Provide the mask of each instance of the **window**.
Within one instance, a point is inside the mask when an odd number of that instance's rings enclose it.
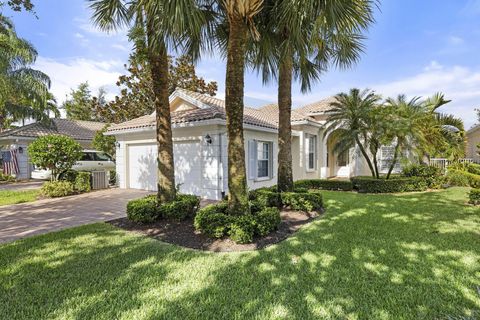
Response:
[[[263,178],[270,177],[270,173],[271,167],[270,169],[271,157],[271,143],[267,142],[260,142],[260,140],[257,144],[257,178]]]
[[[346,150],[339,153],[337,159],[337,166],[341,167],[348,166],[349,162],[349,150]]]
[[[388,171],[391,165],[394,158],[395,151],[395,147],[392,145],[388,145],[390,146],[382,146],[380,150],[380,171],[384,172]],[[394,169],[395,172],[401,171],[400,156],[396,163]]]
[[[81,157],[80,161],[94,161],[94,154],[90,152],[84,152]]]
[[[308,170],[314,170],[316,169],[317,149],[317,136],[313,135],[309,135],[308,134],[307,139],[308,155],[307,153],[308,159],[307,157],[308,167],[307,165]]]
[[[112,161],[112,159],[108,154],[101,152],[96,152],[95,155],[95,160],[98,161]]]

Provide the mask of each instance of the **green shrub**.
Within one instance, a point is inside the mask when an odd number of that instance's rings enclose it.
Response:
[[[74,194],[74,188],[72,183],[68,181],[50,181],[45,183],[44,183],[41,189],[41,194],[47,197],[61,197],[70,195]]]
[[[255,231],[258,235],[262,236],[266,236],[272,231],[276,230],[281,221],[280,210],[274,207],[269,208],[265,208],[259,212],[254,216],[255,224]]]
[[[77,171],[70,169],[63,172],[59,175],[59,180],[62,180],[71,182],[73,185],[75,182],[76,178],[78,174],[78,171]]]
[[[78,173],[75,179],[74,185],[74,189],[79,192],[83,193],[84,192],[90,192],[91,190],[91,173],[89,172],[78,172]]]
[[[446,176],[447,183],[452,186],[469,186],[473,188],[480,188],[480,175],[478,175],[465,171],[450,169],[449,169]]]
[[[308,192],[304,193],[290,192],[286,192],[281,194],[281,199],[284,206],[289,207],[293,210],[297,210],[306,212],[317,211],[321,210],[323,206],[323,201],[322,194],[318,191],[311,190]]]
[[[319,189],[319,190],[348,191],[353,190],[353,184],[349,181],[336,180],[316,179],[312,179],[310,180],[299,180],[294,182],[295,189],[296,188]]]
[[[480,205],[480,189],[472,189],[469,193],[469,203],[473,204],[474,205]]]
[[[146,223],[152,223],[158,219],[157,207],[157,203],[156,196],[148,196],[140,199],[136,199],[128,202],[127,207],[127,215],[128,219],[135,222]]]
[[[216,238],[221,238],[227,234],[229,229],[230,223],[232,221],[232,217],[226,215],[227,206],[227,202],[219,202],[221,203],[209,205],[199,210],[195,217],[194,222],[194,228],[209,237]]]
[[[281,207],[281,200],[278,192],[273,191],[269,188],[262,188],[256,190],[250,191],[249,196],[251,208],[251,211],[254,213],[258,212],[267,207]]]
[[[467,163],[455,162],[448,166],[448,170],[454,170],[465,171],[473,174],[480,175],[480,164],[471,163]]]
[[[109,173],[109,185],[114,186],[117,184],[117,175],[116,170],[110,170]]]
[[[241,244],[252,243],[255,230],[255,219],[253,215],[243,215],[241,216],[233,217],[232,221],[230,224],[228,232],[230,239],[235,242]]]
[[[198,197],[194,195],[178,194],[173,202],[163,203],[157,208],[158,217],[168,219],[183,220],[189,217],[193,217],[198,209],[200,201]]]
[[[423,178],[419,177],[397,177],[389,179],[378,179],[371,177],[356,177],[351,179],[354,186],[360,193],[397,193],[401,192],[424,191],[427,189],[427,182]]]
[[[426,165],[421,165],[413,164],[403,168],[402,173],[403,177],[420,177],[424,179],[427,184],[428,188],[440,188],[442,183],[441,177],[443,176],[441,169],[437,167]]]
[[[1,173],[0,174],[0,181],[11,182],[15,180],[16,179],[12,176]]]

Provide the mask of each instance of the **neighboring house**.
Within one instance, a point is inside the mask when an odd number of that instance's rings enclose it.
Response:
[[[174,147],[175,176],[181,192],[195,194],[207,199],[220,199],[228,192],[227,177],[227,140],[224,101],[216,98],[178,88],[170,97]],[[329,110],[333,97],[292,111],[292,136],[293,175],[295,180],[334,177],[344,178],[369,174],[369,170],[356,147],[347,152],[338,153],[334,149],[334,136],[324,136],[325,112]],[[118,183],[121,188],[145,189],[153,191],[157,189],[157,151],[155,113],[111,126],[106,134],[115,136],[117,140],[116,156]],[[278,145],[278,106],[268,105],[259,109],[245,108],[244,117],[244,131],[248,188],[253,189],[276,184]],[[390,147],[384,147],[380,156],[391,157]]]
[[[477,146],[480,145],[480,124],[477,124],[467,131],[466,136],[467,136],[466,157],[469,158],[473,159],[477,162],[480,162],[480,157],[479,153],[480,151]]]
[[[0,146],[2,150],[16,149],[19,168],[19,172],[16,176],[17,179],[30,179],[33,168],[29,161],[28,154],[28,145],[38,137],[53,134],[58,134],[68,136],[77,141],[83,148],[87,149],[92,147],[92,141],[96,132],[104,127],[105,124],[97,122],[68,120],[66,119],[51,119],[52,123],[49,125],[39,122],[26,125],[21,127],[8,130],[0,133]]]

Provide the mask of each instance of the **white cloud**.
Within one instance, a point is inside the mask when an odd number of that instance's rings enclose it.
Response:
[[[450,45],[454,45],[455,46],[464,44],[464,42],[465,42],[463,38],[456,36],[449,36],[447,40]]]
[[[35,67],[49,75],[52,81],[52,86],[51,90],[59,103],[63,102],[67,94],[69,94],[72,88],[76,88],[80,83],[88,81],[91,89],[94,94],[101,86],[114,91],[116,79],[121,75],[122,67],[122,61],[112,60],[99,61],[80,58],[74,58],[63,61],[42,57],[38,57]]]
[[[405,94],[410,97],[417,96],[427,97],[437,92],[441,92],[445,94],[446,98],[453,101],[441,108],[442,112],[450,113],[463,119],[467,128],[473,125],[476,120],[474,109],[480,107],[480,69],[469,68],[462,66],[442,66],[437,61],[433,61],[420,72],[410,76],[389,82],[371,83],[349,83],[345,84],[340,87],[331,88],[311,95],[298,95],[294,97],[295,105],[300,106],[312,102],[320,100],[328,96],[333,95],[339,92],[346,91],[353,87],[370,88],[376,91],[386,97],[401,94]]]

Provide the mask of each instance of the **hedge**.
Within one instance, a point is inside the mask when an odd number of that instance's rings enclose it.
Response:
[[[250,215],[244,215],[240,216],[232,217],[231,222],[228,228],[228,234],[231,240],[237,243],[242,244],[250,243],[253,241],[253,237],[255,232],[255,219],[253,215],[249,214]]]
[[[322,196],[320,192],[311,190],[307,192],[285,192],[281,194],[281,199],[284,206],[288,207],[293,210],[297,210],[307,212],[318,211],[323,208],[323,200]]]
[[[179,194],[174,201],[166,203],[162,203],[157,209],[158,214],[159,218],[179,220],[183,220],[189,217],[193,217],[198,209],[200,203],[200,199],[196,196],[192,195]]]
[[[453,186],[468,186],[474,188],[480,188],[480,175],[474,174],[466,171],[451,169],[449,169],[446,176],[447,183]]]
[[[443,176],[442,169],[432,166],[421,164],[413,164],[407,166],[403,168],[402,172],[402,176],[407,177],[420,177],[424,179],[427,184],[428,188],[441,188],[443,180]]]
[[[44,183],[41,189],[41,194],[45,196],[54,198],[55,197],[62,197],[74,194],[74,187],[72,183],[68,181],[50,181]]]
[[[271,207],[269,208],[265,208],[258,213],[259,214],[254,215],[255,223],[255,229],[256,233],[260,236],[265,236],[272,232],[272,231],[276,230],[281,222],[280,209]]]
[[[295,188],[299,188],[316,189],[323,190],[344,191],[353,191],[353,185],[351,181],[339,180],[314,179],[313,179],[309,180],[299,180],[294,182]]]
[[[74,183],[74,189],[79,192],[81,193],[86,192],[90,192],[91,190],[91,173],[89,172],[78,172],[78,173],[75,178]]]
[[[428,188],[427,183],[424,178],[418,177],[397,177],[389,179],[378,179],[371,177],[356,177],[350,178],[355,188],[361,193],[397,193],[401,192],[424,191]]]
[[[473,204],[474,205],[480,205],[480,189],[472,189],[469,193],[469,203]]]
[[[156,195],[147,196],[143,198],[130,201],[127,205],[127,218],[135,222],[148,223],[152,223],[161,218],[166,219],[182,220],[194,216],[199,206],[199,198],[192,195],[188,195],[178,194],[175,200],[167,203],[158,204]]]
[[[195,217],[194,221],[194,225],[195,229],[201,232],[207,236],[211,238],[221,238],[227,234],[232,217],[227,215],[226,213],[228,205],[226,201],[215,204],[209,205],[199,210]]]

